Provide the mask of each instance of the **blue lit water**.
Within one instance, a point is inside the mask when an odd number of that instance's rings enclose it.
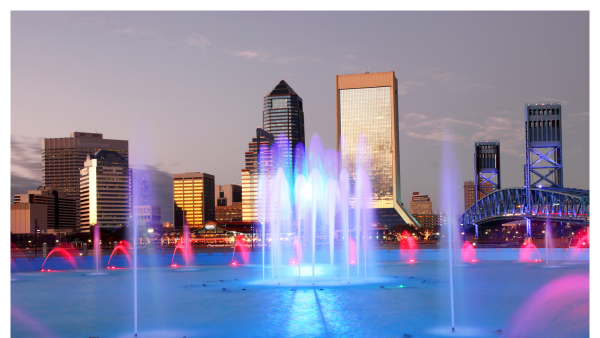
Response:
[[[503,253],[489,252],[490,261],[483,258],[476,264],[460,264],[454,267],[456,334],[450,334],[449,287],[447,260],[440,259],[443,251],[420,252],[415,265],[398,262],[398,251],[372,253],[379,260],[369,267],[375,276],[366,281],[351,276],[351,284],[345,281],[345,270],[334,271],[335,278],[330,279],[329,263],[318,264],[317,286],[313,287],[311,277],[296,278],[297,267],[287,266],[282,270],[283,282],[279,286],[276,281],[262,282],[262,267],[257,264],[242,265],[234,268],[227,264],[232,256],[219,254],[195,256],[197,264],[191,272],[168,267],[171,257],[140,257],[140,268],[138,272],[138,337],[212,337],[235,336],[264,337],[402,337],[406,334],[415,337],[498,337],[498,328],[505,332],[512,315],[542,286],[561,277],[589,273],[589,256],[581,255],[554,262],[555,268],[545,268],[543,264],[517,262],[510,259],[496,260],[513,255],[511,251]],[[11,337],[133,337],[133,273],[131,269],[114,269],[101,276],[90,276],[94,272],[90,258],[88,269],[68,270],[46,273],[24,270],[28,261],[15,262],[11,276]],[[571,337],[588,337],[588,327],[574,327]],[[50,260],[47,266],[58,269],[63,262],[62,258]],[[126,266],[126,260],[121,256],[115,266]],[[258,263],[261,255],[255,254],[252,259]]]

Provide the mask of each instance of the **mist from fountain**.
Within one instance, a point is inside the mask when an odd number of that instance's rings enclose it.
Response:
[[[466,240],[463,244],[461,251],[461,260],[464,262],[474,263],[478,261],[476,256],[476,252],[474,247],[472,243]]]
[[[409,231],[404,230],[401,235],[400,246],[400,258],[406,261],[410,264],[415,264],[416,260],[414,252],[418,247],[416,242],[414,238],[407,232]]]
[[[95,262],[96,274],[99,274],[99,270],[100,260],[101,259],[100,254],[100,228],[97,224],[94,227],[94,237],[93,241],[94,249],[94,258]]]
[[[356,265],[356,277],[367,278],[368,229],[372,221],[371,210],[371,189],[369,175],[370,168],[369,147],[365,137],[361,135],[357,144],[356,173],[352,183],[347,170],[338,171],[338,153],[332,149],[325,149],[316,133],[311,140],[308,153],[304,151],[304,146],[299,143],[294,152],[294,163],[290,163],[287,139],[281,134],[270,148],[261,147],[259,154],[259,163],[268,158],[272,159],[273,167],[269,169],[259,169],[258,196],[259,219],[266,219],[266,227],[262,227],[262,243],[270,245],[271,279],[281,283],[282,269],[286,269],[284,257],[294,257],[289,260],[291,266],[298,267],[298,278],[302,277],[302,267],[309,255],[304,250],[304,246],[308,244],[310,256],[311,278],[313,285],[318,277],[317,265],[323,264],[317,252],[317,242],[327,244],[329,268],[322,270],[334,280],[336,268],[340,267],[345,270],[346,280],[350,281],[350,265]],[[351,259],[351,237],[356,241],[355,260]],[[336,236],[341,247],[342,257],[336,257]],[[263,244],[263,281],[265,278],[265,246]],[[351,218],[355,236],[351,236],[349,222]],[[267,237],[265,228],[270,229]],[[341,260],[342,264],[335,264]]]
[[[445,225],[448,244],[449,275],[451,324],[453,333],[455,329],[454,287],[453,268],[455,264],[455,250],[460,247],[457,221],[460,214],[460,207],[457,202],[462,199],[458,195],[460,184],[460,178],[458,174],[460,172],[454,147],[453,134],[449,125],[444,126],[441,154],[440,178],[441,186],[440,197],[441,195],[440,208],[442,213],[446,213],[446,221]]]

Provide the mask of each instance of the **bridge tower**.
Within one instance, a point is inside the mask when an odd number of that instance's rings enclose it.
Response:
[[[475,141],[474,146],[474,174],[475,196],[475,203],[480,199],[493,192],[501,189],[500,162],[500,141]],[[475,226],[476,237],[478,237],[478,226]]]
[[[560,102],[547,102],[543,103],[529,103],[525,104],[524,116],[525,118],[525,149],[526,161],[525,166],[526,210],[527,215],[531,213],[531,188],[563,188],[563,166],[562,133],[561,115],[562,111]],[[527,217],[527,231],[528,237],[531,237],[531,221]]]

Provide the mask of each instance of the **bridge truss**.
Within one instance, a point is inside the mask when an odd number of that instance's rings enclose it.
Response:
[[[484,197],[471,206],[459,219],[460,229],[464,231],[482,224],[500,221],[504,222],[522,219],[532,221],[543,221],[547,220],[580,224],[589,224],[589,190],[562,188],[506,188],[494,192]],[[527,236],[531,236],[531,231],[529,227]],[[530,209],[527,210],[528,201],[530,201]]]

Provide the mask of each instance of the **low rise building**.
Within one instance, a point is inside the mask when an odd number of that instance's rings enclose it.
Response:
[[[14,204],[11,204],[11,234],[35,234],[37,228],[41,233],[47,231],[47,206],[44,204],[22,203],[18,203]]]
[[[68,198],[66,194],[57,188],[48,186],[40,186],[35,190],[31,190],[26,194],[14,194],[14,204],[28,204],[45,205],[46,217],[43,226],[48,229],[48,232],[54,233],[56,232],[69,233],[77,231],[76,200],[72,198]],[[37,223],[41,226],[40,222],[39,218]]]

